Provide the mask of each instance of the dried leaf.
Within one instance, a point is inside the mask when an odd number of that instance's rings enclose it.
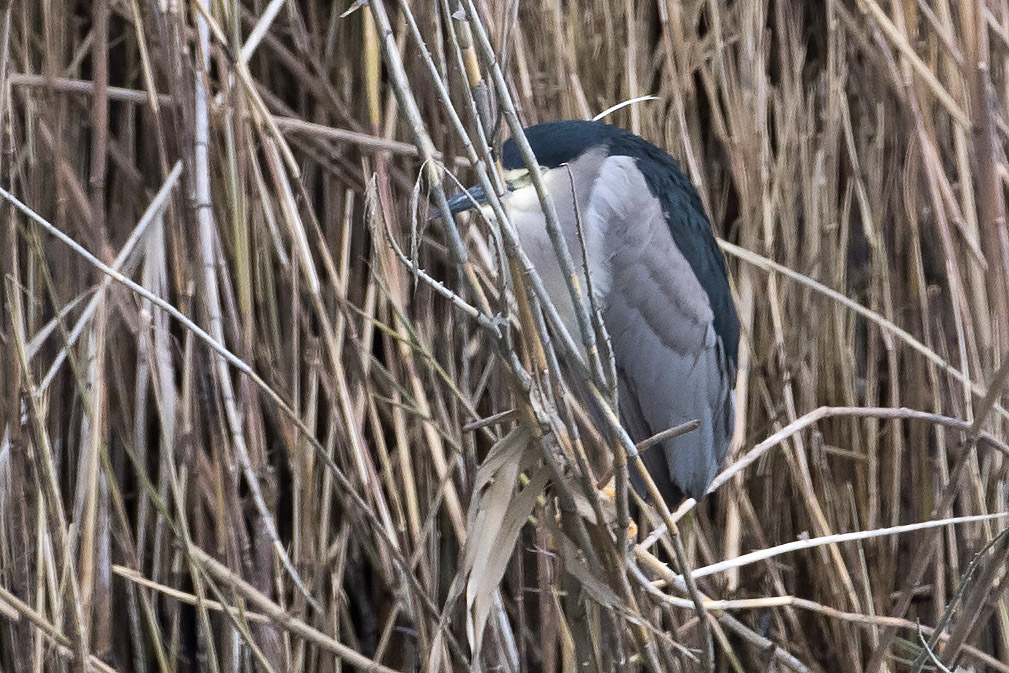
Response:
[[[543,519],[557,543],[557,550],[563,559],[565,570],[573,575],[582,585],[593,599],[601,605],[607,608],[614,608],[622,604],[620,599],[604,580],[593,575],[583,559],[582,554],[577,545],[564,534],[553,517],[545,516]]]
[[[503,577],[522,528],[536,504],[538,498],[548,483],[550,471],[544,466],[533,477],[526,487],[504,508],[502,519],[493,521],[493,533],[480,536],[485,540],[478,542],[470,537],[485,553],[477,555],[480,563],[472,568],[467,586],[467,606],[470,616],[468,635],[475,658],[479,653],[483,630],[493,602],[493,596]]]

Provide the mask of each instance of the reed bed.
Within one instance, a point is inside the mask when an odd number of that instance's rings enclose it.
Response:
[[[1009,671],[1008,487],[1009,243],[1004,197],[1009,180],[1009,3],[1004,0],[826,0],[657,0],[367,2],[95,0],[91,3],[0,1],[0,278],[0,671],[32,671],[509,671]],[[725,469],[706,498],[673,511],[639,504],[625,486],[635,461],[615,419],[603,361],[580,377],[573,346],[547,326],[550,314],[504,228],[479,217],[433,218],[459,186],[496,180],[495,150],[520,124],[588,117],[643,95],[605,117],[671,151],[698,189],[725,251],[742,326],[737,431]],[[608,474],[614,474],[615,499],[598,494]]]

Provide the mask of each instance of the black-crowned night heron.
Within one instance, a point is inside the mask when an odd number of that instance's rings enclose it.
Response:
[[[561,121],[532,126],[524,131],[555,205],[561,227],[578,271],[584,268],[577,231],[576,210],[581,219],[591,285],[610,339],[618,380],[618,401],[621,420],[633,441],[641,442],[667,429],[694,420],[701,422],[698,429],[645,451],[642,459],[668,505],[678,504],[685,496],[701,499],[726,454],[734,423],[734,394],[739,328],[729,288],[725,263],[696,190],[669,154],[630,132],[601,122]],[[525,251],[535,267],[570,334],[577,339],[579,322],[546,227],[544,214],[515,141],[505,142],[501,157],[509,187],[504,202]],[[452,199],[452,211],[461,211],[486,197],[477,188]],[[643,494],[643,485],[632,468],[635,488]]]

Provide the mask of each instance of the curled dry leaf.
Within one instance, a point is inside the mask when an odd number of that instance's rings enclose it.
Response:
[[[532,479],[517,497],[512,497],[520,471],[536,459],[536,452],[531,450],[529,431],[521,425],[494,445],[477,472],[473,497],[468,514],[468,531],[460,573],[466,578],[467,634],[475,661],[480,652],[484,627],[492,605],[494,594],[502,578],[522,526],[532,511],[538,496],[546,486],[547,471],[544,467],[536,471]]]
[[[537,466],[538,456],[527,428],[520,426],[496,443],[478,469],[474,483],[474,491],[467,518],[467,533],[460,568],[454,580],[447,604],[451,604],[461,593],[465,585],[467,616],[467,634],[474,662],[479,659],[483,633],[499,587],[523,526],[531,514],[538,498],[545,488],[551,473],[545,466]],[[439,628],[429,662],[429,670],[437,670],[441,663],[443,631]],[[516,496],[514,491],[522,470],[530,470],[529,480]]]

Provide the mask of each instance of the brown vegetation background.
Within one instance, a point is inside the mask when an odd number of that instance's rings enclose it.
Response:
[[[198,671],[899,671],[961,666],[1009,672],[1008,540],[1000,517],[899,532],[879,528],[1006,513],[1009,240],[1004,197],[1009,178],[1009,4],[1003,0],[771,0],[319,2],[250,0],[0,1],[0,277],[0,671]],[[569,356],[544,328],[536,301],[497,228],[475,217],[448,227],[428,217],[442,193],[476,181],[511,124],[593,116],[616,103],[649,94],[607,117],[672,152],[698,188],[725,247],[743,331],[738,395],[741,421],[724,480],[699,507],[638,512],[638,545],[625,545],[626,469],[616,428],[587,420],[584,395],[555,366]],[[787,550],[684,582],[681,573],[782,544],[860,530],[876,535]],[[615,461],[617,503],[597,497],[594,486]]]

